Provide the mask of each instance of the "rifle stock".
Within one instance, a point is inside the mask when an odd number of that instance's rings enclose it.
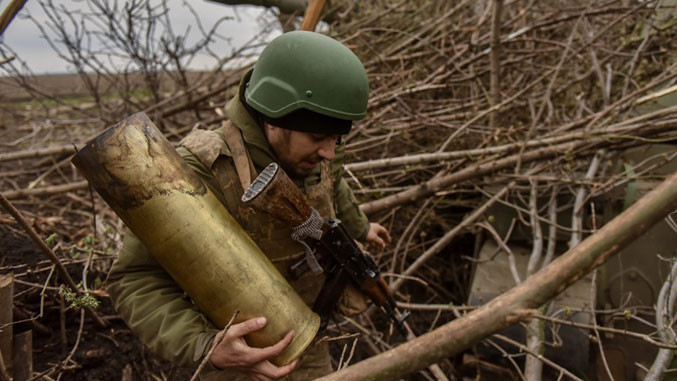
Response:
[[[349,234],[339,219],[331,219],[326,221],[321,221],[321,233],[314,237],[301,235],[301,240],[327,275],[327,279],[313,308],[322,318],[321,328],[325,328],[327,323],[347,284],[351,281],[377,306],[381,308],[406,337],[407,332],[403,322],[409,313],[399,314],[392,292],[380,274],[377,266],[369,256],[365,255]],[[257,210],[266,212],[301,231],[306,227],[315,223],[312,219],[320,217],[307,202],[302,192],[276,163],[272,163],[261,172],[244,194],[241,200]],[[297,278],[311,267],[306,259],[291,266],[290,273]]]

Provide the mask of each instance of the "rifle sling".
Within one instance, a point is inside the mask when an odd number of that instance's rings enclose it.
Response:
[[[247,189],[250,185],[252,181],[252,174],[257,174],[251,158],[245,146],[241,131],[230,121],[223,121],[224,136],[227,144],[232,154],[233,161],[241,184],[243,189]]]

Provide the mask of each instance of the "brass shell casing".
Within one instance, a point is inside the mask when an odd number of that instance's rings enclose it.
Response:
[[[209,189],[190,168],[145,114],[139,112],[113,126],[91,141],[74,156],[72,162],[128,227],[145,245],[152,255],[218,328],[223,328],[236,311],[240,311],[235,323],[263,315],[268,321],[266,327],[245,337],[248,344],[255,347],[265,347],[275,344],[293,329],[296,333],[292,343],[272,362],[279,366],[287,364],[299,357],[312,341],[318,330],[321,320],[303,301],[254,242]]]

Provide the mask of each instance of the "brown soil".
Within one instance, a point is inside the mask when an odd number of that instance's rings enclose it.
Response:
[[[136,337],[116,314],[112,306],[109,298],[100,298],[101,304],[97,311],[111,323],[110,327],[104,330],[95,325],[90,319],[86,319],[77,350],[70,363],[64,368],[62,380],[120,380],[125,367],[131,367],[134,380],[152,380],[151,374],[170,380],[189,379],[193,371],[176,367],[148,352]],[[37,316],[41,304],[45,310],[43,316],[35,319],[38,323],[47,328],[48,332],[41,332],[29,322],[19,322],[13,326],[14,334],[33,329],[34,371],[39,373],[49,371],[66,359],[76,343],[80,322],[80,311],[68,308],[63,315],[58,298],[52,293],[46,293],[45,299],[41,300],[40,292],[37,288],[15,283],[15,309]],[[29,238],[8,230],[6,226],[0,225],[0,240],[3,254],[0,264],[3,268],[11,268],[15,274],[30,272],[20,279],[30,283],[44,283],[46,272],[40,270],[51,267],[45,261],[45,257]],[[53,286],[60,283],[57,276],[53,276],[48,286]],[[62,319],[64,323],[66,342],[62,340]],[[22,320],[15,310],[15,321]],[[103,275],[94,272],[91,277]]]

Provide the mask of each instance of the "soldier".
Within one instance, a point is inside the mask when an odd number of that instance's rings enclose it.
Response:
[[[263,51],[253,70],[244,76],[237,95],[226,104],[227,123],[218,131],[198,130],[186,136],[178,151],[203,180],[284,276],[288,278],[288,266],[305,256],[303,247],[291,239],[289,227],[263,213],[254,213],[239,200],[249,181],[271,162],[278,162],[305,194],[309,202],[325,219],[335,217],[341,219],[351,235],[358,240],[382,248],[391,240],[387,231],[381,224],[370,223],[358,207],[352,192],[342,177],[345,147],[340,138],[349,132],[353,121],[365,117],[368,97],[368,82],[366,72],[359,59],[346,47],[329,37],[316,33],[298,31],[284,34],[271,42]],[[127,233],[122,251],[113,266],[108,281],[108,288],[115,307],[129,326],[151,350],[165,358],[184,366],[196,366],[206,355],[218,331],[151,256],[141,242],[133,234]],[[270,379],[309,380],[328,374],[332,369],[327,343],[315,345],[301,359],[279,368],[268,361],[282,351],[292,340],[293,332],[269,348],[250,348],[242,337],[265,326],[265,318],[254,318],[232,326],[209,359],[210,368],[202,378],[209,380]],[[289,282],[308,305],[312,305],[322,286],[325,277],[309,273]]]

